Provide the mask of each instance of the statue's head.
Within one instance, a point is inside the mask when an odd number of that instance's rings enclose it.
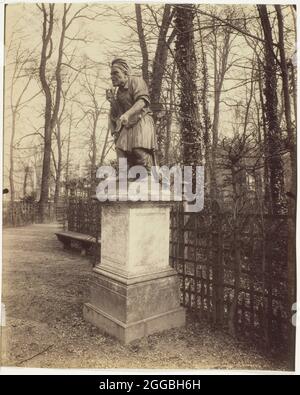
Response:
[[[111,78],[113,86],[124,86],[130,74],[130,67],[127,62],[123,59],[119,58],[112,60],[111,71]]]

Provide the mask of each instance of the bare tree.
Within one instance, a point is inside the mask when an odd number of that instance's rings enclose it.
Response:
[[[142,58],[141,66],[143,77],[149,86],[151,106],[153,113],[153,117],[157,127],[157,133],[159,149],[159,158],[164,158],[165,141],[167,130],[167,125],[170,125],[170,118],[168,123],[163,114],[165,110],[162,98],[162,93],[164,82],[168,66],[168,56],[171,51],[171,47],[175,37],[175,30],[172,25],[175,13],[174,7],[168,4],[162,6],[142,5],[137,4],[135,7],[135,18],[128,14],[120,12],[119,8],[108,7],[118,18],[119,22],[124,26],[128,27],[133,33],[127,38],[123,38],[123,45],[128,45],[128,40],[131,46],[131,53],[126,55],[136,65],[141,63],[137,59]]]
[[[55,158],[54,151],[52,156],[55,169],[55,185],[54,202],[57,203],[59,198],[60,191],[61,185],[61,179],[64,166],[69,166],[66,164],[64,164],[63,151],[63,145],[65,141],[65,137],[63,136],[62,129],[65,120],[69,118],[69,113],[65,114],[66,110],[66,106],[68,101],[72,102],[75,97],[77,92],[73,93],[71,97],[69,97],[72,86],[73,86],[80,74],[86,66],[83,66],[78,68],[75,72],[71,70],[72,75],[66,76],[65,74],[66,86],[64,89],[62,86],[62,106],[59,115],[57,119],[56,127],[53,132],[56,139],[57,151],[57,161]],[[69,147],[71,135],[71,126],[72,120],[68,119],[70,120],[68,131],[68,149],[67,162],[69,159]]]
[[[284,103],[284,110],[288,140],[288,148],[290,155],[292,179],[290,184],[293,189],[291,192],[295,195],[296,187],[296,158],[295,135],[295,129],[292,122],[292,117],[290,96],[289,85],[289,76],[288,63],[286,57],[284,34],[284,24],[282,12],[280,5],[275,5],[277,15],[278,23],[278,28],[279,48],[281,73],[282,79]]]
[[[41,217],[43,221],[45,205],[48,201],[49,191],[50,166],[51,160],[52,132],[56,123],[60,104],[61,84],[61,78],[60,74],[62,58],[62,48],[64,40],[64,36],[66,26],[66,20],[64,14],[62,29],[64,32],[61,36],[60,41],[60,52],[58,56],[55,77],[56,75],[56,92],[55,103],[51,102],[53,101],[50,83],[47,78],[47,64],[53,53],[53,41],[52,37],[54,24],[54,4],[49,4],[48,7],[43,4],[41,6],[37,5],[42,10],[43,18],[42,48],[41,53],[39,72],[40,79],[45,97],[45,112],[44,135],[44,152],[40,201]],[[66,12],[66,5],[64,5],[64,13]]]
[[[175,37],[175,29],[173,29],[171,33],[169,33],[171,25],[174,15],[175,11],[170,4],[165,4],[163,7],[163,13],[161,23],[158,22],[157,17],[153,10],[151,9],[152,14],[156,22],[159,29],[158,36],[155,53],[153,61],[152,77],[151,82],[151,102],[154,109],[154,119],[156,123],[157,117],[157,113],[160,109],[161,105],[160,101],[163,79],[165,73],[165,69],[167,64],[167,60],[169,49]]]
[[[98,92],[99,88],[99,83],[102,79],[98,69],[95,74],[88,74],[87,69],[85,69],[83,78],[81,83],[82,93],[83,91],[87,100],[83,103],[79,103],[83,115],[80,120],[81,124],[84,120],[86,124],[88,144],[89,149],[88,153],[89,157],[90,178],[92,183],[95,183],[96,174],[97,166],[98,146],[100,134],[98,133],[100,117],[104,112],[105,100],[101,105],[99,102],[99,96]],[[102,127],[101,131],[104,129]]]
[[[87,9],[87,5],[80,7],[73,15],[69,17],[72,4],[64,4],[60,21],[60,33],[58,45],[55,70],[54,71],[54,78],[48,76],[48,69],[50,61],[54,55],[53,33],[54,25],[54,12],[55,4],[48,4],[48,8],[44,3],[36,6],[41,10],[43,18],[42,46],[39,71],[40,79],[45,97],[45,111],[44,134],[44,152],[42,176],[41,194],[40,199],[40,211],[42,220],[44,215],[45,205],[48,201],[49,193],[49,185],[51,161],[52,141],[52,134],[54,129],[57,124],[61,102],[62,92],[62,67],[73,67],[68,63],[64,63],[63,61],[67,44],[65,45],[66,40],[73,41],[66,34],[74,22],[80,18],[91,20],[95,20],[97,14],[89,16],[82,12]]]
[[[12,202],[15,200],[15,187],[14,183],[15,165],[15,142],[17,127],[17,121],[21,115],[21,111],[25,108],[27,104],[31,102],[40,92],[35,93],[29,97],[25,97],[29,87],[34,80],[34,72],[32,68],[33,56],[33,51],[29,52],[21,47],[21,40],[17,45],[16,50],[13,49],[12,42],[15,37],[12,37],[10,45],[8,45],[7,58],[13,57],[13,70],[10,85],[10,100],[11,122],[10,151],[9,150],[10,162],[9,176],[10,188],[10,198]],[[21,82],[23,87],[19,93],[15,93],[17,86]]]
[[[211,156],[211,164],[210,168],[211,174],[211,198],[216,200],[217,194],[216,162],[217,149],[219,134],[220,105],[221,99],[221,94],[225,76],[231,65],[228,64],[229,55],[232,43],[232,28],[227,25],[219,27],[217,22],[214,19],[213,23],[212,34],[212,46],[213,66],[214,70],[213,75],[214,103],[212,122],[212,133]]]

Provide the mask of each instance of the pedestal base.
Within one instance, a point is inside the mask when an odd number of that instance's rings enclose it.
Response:
[[[94,271],[94,277],[90,285],[91,293],[90,302],[84,305],[84,318],[105,332],[115,337],[125,344],[153,333],[168,329],[185,325],[185,311],[180,305],[179,281],[177,273],[171,269],[145,276],[138,276],[129,281],[96,267]]]

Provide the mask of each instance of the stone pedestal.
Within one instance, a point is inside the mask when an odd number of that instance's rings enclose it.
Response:
[[[90,285],[91,294],[89,303],[84,305],[84,318],[124,343],[146,336],[152,333],[175,327],[185,325],[185,311],[180,305],[179,279],[177,273],[169,265],[169,205],[164,202],[108,202],[103,204],[102,209],[101,240],[101,263],[94,268],[94,275]]]

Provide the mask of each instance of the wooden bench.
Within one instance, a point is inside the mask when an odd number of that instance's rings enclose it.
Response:
[[[74,241],[80,245],[81,249],[81,255],[86,255],[87,252],[91,247],[96,245],[97,241],[95,237],[88,235],[76,232],[70,231],[61,231],[55,233],[59,241],[63,243],[64,250],[65,249],[70,249],[72,241]],[[101,242],[99,241],[98,241],[99,244]]]

